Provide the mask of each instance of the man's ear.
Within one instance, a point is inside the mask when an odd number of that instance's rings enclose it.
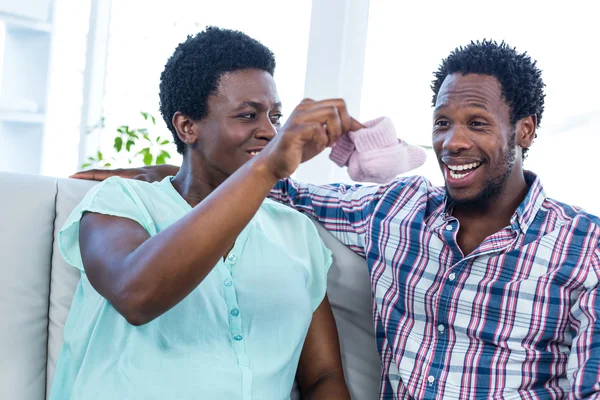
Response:
[[[517,144],[522,148],[529,148],[531,145],[536,135],[537,121],[537,115],[533,114],[518,121],[516,129],[516,134]]]
[[[193,120],[187,116],[178,111],[173,115],[172,123],[176,130],[178,136],[180,140],[184,143],[189,146],[195,144],[198,138],[196,126]]]

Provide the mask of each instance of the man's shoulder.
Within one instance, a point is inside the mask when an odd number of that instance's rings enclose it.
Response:
[[[551,198],[546,198],[542,204],[542,208],[554,221],[553,225],[562,227],[569,230],[573,235],[584,238],[585,247],[589,249],[595,249],[596,257],[600,257],[600,217],[585,211],[583,208],[561,202]],[[581,245],[580,239],[573,242]]]
[[[415,176],[400,177],[394,180],[389,186],[387,190],[391,192],[395,192],[400,196],[409,197],[426,195],[429,200],[437,200],[442,201],[445,195],[445,191],[444,187],[435,185],[424,176],[414,175]]]
[[[555,214],[557,218],[561,219],[566,222],[575,222],[580,220],[588,223],[593,227],[600,230],[600,217],[588,212],[581,207],[565,203],[552,198],[546,197],[542,206],[542,208],[551,213]]]

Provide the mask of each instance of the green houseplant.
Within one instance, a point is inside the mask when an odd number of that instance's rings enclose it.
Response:
[[[166,138],[152,134],[147,127],[142,127],[134,128],[129,125],[121,125],[116,129],[116,133],[113,140],[113,147],[114,155],[107,157],[102,151],[98,150],[96,154],[88,157],[81,167],[82,169],[91,168],[108,168],[122,163],[131,164],[156,165],[165,164],[167,159],[171,158],[170,149],[172,141]],[[141,116],[145,122],[144,125],[152,127],[156,127],[156,118],[148,112],[140,112]],[[104,117],[98,125],[90,130],[104,129]]]

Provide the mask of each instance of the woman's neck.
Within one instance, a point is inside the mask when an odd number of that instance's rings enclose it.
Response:
[[[179,171],[172,181],[173,186],[182,197],[193,207],[197,205],[218,187],[227,177],[214,178],[217,175],[224,175],[217,173],[211,173],[209,168],[205,167],[202,163],[197,160],[192,160],[193,157],[188,157],[184,155],[182,165]]]

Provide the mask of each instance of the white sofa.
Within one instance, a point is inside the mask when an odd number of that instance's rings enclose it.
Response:
[[[48,397],[57,359],[63,339],[63,329],[79,274],[76,269],[65,263],[56,246],[55,237],[72,209],[95,182],[5,173],[0,172],[0,220],[2,224],[0,238],[0,400],[42,400]],[[334,264],[329,273],[328,292],[339,331],[345,374],[354,400],[377,399],[380,366],[372,323],[371,289],[365,260],[353,253],[317,224],[319,230],[327,246],[334,252]],[[299,398],[295,391],[291,399]]]

